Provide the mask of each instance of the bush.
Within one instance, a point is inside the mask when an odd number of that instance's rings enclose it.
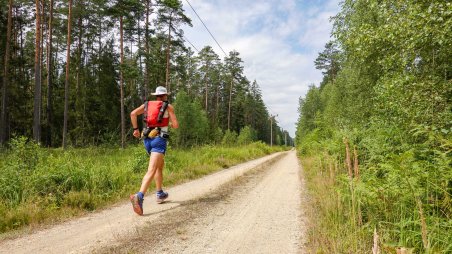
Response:
[[[179,124],[179,129],[171,129],[171,139],[176,147],[187,147],[189,146],[206,144],[208,140],[209,127],[208,120],[205,113],[202,109],[200,105],[197,101],[192,101],[190,97],[186,93],[182,91],[177,94],[176,99],[175,106],[175,111]]]
[[[221,144],[224,134],[221,128],[219,127],[218,127],[213,131],[215,132],[211,135],[213,136],[212,139],[215,145],[216,144]]]
[[[233,131],[227,130],[224,135],[222,141],[222,145],[227,146],[232,146],[236,145],[237,141],[237,133]]]
[[[42,153],[40,147],[34,141],[30,141],[25,137],[14,137],[9,144],[10,147],[5,156],[5,160],[6,162],[4,166],[0,167],[0,195],[1,201],[9,206],[17,206],[25,197],[25,196],[29,191],[26,187],[28,181],[26,180],[29,175],[33,174],[39,162],[40,156]]]
[[[25,137],[21,136],[19,137],[15,137],[9,142],[11,155],[10,160],[8,160],[9,167],[12,167],[19,171],[30,171],[34,170],[38,162],[40,155],[40,148],[38,144],[32,140],[27,140],[29,139]]]
[[[245,145],[249,144],[254,141],[253,136],[253,130],[248,126],[246,126],[242,128],[239,135],[237,139],[238,144],[241,145]]]

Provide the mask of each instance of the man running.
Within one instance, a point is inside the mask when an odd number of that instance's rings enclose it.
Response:
[[[168,127],[178,128],[178,122],[174,111],[174,107],[167,102],[169,93],[167,91],[165,87],[159,86],[152,95],[156,96],[156,101],[148,101],[139,107],[133,110],[130,115],[132,125],[134,130],[133,134],[136,138],[140,138],[140,132],[138,127],[137,118],[138,115],[144,114],[145,125],[143,129],[144,146],[147,152],[150,156],[149,166],[147,172],[144,176],[142,182],[139,192],[130,196],[130,199],[133,206],[133,210],[139,215],[143,215],[143,204],[144,196],[153,178],[155,178],[156,188],[157,203],[162,203],[168,197],[168,193],[163,191],[162,188],[163,177],[162,173],[164,165],[164,156],[166,151],[168,135]]]

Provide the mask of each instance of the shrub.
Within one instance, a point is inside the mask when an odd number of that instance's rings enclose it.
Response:
[[[11,156],[7,163],[9,164],[9,167],[13,167],[19,171],[32,171],[36,166],[38,162],[40,154],[40,148],[38,144],[32,140],[28,140],[28,138],[21,136],[15,137],[9,143],[10,146]]]
[[[237,139],[237,143],[240,145],[245,145],[249,144],[254,141],[253,138],[253,130],[248,126],[246,126],[242,128],[239,135]]]
[[[237,133],[233,131],[227,130],[224,135],[222,141],[222,145],[227,146],[232,146],[236,145],[237,141]]]

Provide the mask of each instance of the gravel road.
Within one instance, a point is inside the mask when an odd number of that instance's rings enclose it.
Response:
[[[294,150],[288,152],[275,154],[241,164],[197,180],[168,189],[170,194],[169,201],[157,206],[153,195],[147,196],[144,203],[144,216],[135,215],[128,201],[106,210],[28,235],[0,242],[0,253],[182,253],[304,253],[305,226],[306,220],[304,216],[302,200],[306,198],[300,166]]]

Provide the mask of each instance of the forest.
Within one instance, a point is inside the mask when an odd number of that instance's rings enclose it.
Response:
[[[319,86],[312,85],[306,95],[300,98],[296,140],[309,180],[322,182],[310,188],[317,198],[313,205],[317,211],[318,226],[311,237],[311,244],[318,253],[371,253],[421,253],[452,253],[452,49],[452,3],[448,1],[408,1],[344,0],[339,13],[333,17],[332,39],[319,54],[315,62],[317,68],[323,72],[323,80]]]
[[[253,139],[268,143],[284,144],[287,133],[279,127],[277,121],[271,121],[269,113],[264,103],[258,82],[247,78],[243,71],[243,62],[238,51],[231,51],[222,58],[209,46],[199,49],[188,47],[182,26],[191,26],[191,19],[185,14],[180,0],[71,0],[67,1],[49,0],[26,1],[22,0],[0,0],[0,60],[1,104],[0,143],[4,145],[14,137],[25,136],[46,147],[84,147],[93,145],[110,144],[125,146],[132,138],[129,113],[146,100],[152,99],[149,95],[159,85],[165,86],[171,93],[170,102],[176,104],[176,112],[181,120],[181,128],[173,133],[172,145],[179,147],[187,147],[206,144],[215,144],[228,137],[233,144],[243,128]]]

